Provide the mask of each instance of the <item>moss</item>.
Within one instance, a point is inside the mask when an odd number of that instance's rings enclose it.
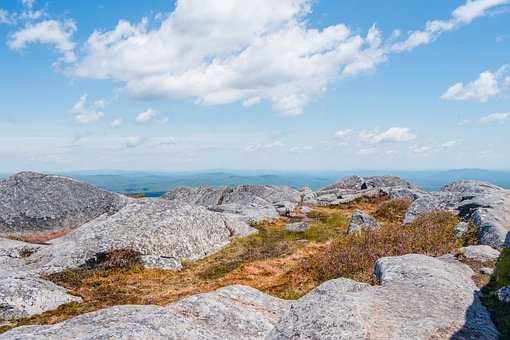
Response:
[[[486,286],[482,288],[482,301],[489,311],[492,319],[501,334],[501,339],[510,339],[510,304],[500,302],[495,294],[497,290],[505,286],[510,285],[510,249],[506,248],[502,250],[502,252],[496,264],[495,271],[490,281]]]

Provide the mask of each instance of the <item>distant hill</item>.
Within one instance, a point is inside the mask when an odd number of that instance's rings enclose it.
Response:
[[[110,191],[133,194],[134,193],[143,193],[147,196],[161,196],[164,192],[179,186],[188,186],[209,185],[215,187],[225,185],[230,186],[234,185],[251,184],[287,185],[296,188],[307,186],[315,190],[327,186],[348,175],[372,176],[379,175],[393,175],[401,177],[429,191],[437,190],[447,183],[461,179],[474,179],[486,181],[510,189],[510,171],[498,171],[479,169],[457,169],[444,171],[369,171],[365,170],[353,171],[296,172],[272,171],[235,171],[229,172],[225,171],[211,172],[178,172],[174,173],[106,170],[60,173],[64,175],[69,176]],[[0,178],[8,176],[8,174],[0,174]]]

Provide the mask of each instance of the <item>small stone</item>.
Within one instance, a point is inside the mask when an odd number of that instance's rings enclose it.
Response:
[[[505,286],[496,291],[496,294],[499,301],[505,303],[510,303],[510,286]]]
[[[290,223],[286,225],[285,229],[288,231],[295,232],[304,232],[309,228],[309,224],[305,222],[293,222],[295,223]]]
[[[459,238],[463,236],[467,231],[469,226],[469,224],[465,222],[459,222],[455,228],[454,231],[456,237]]]
[[[494,261],[498,259],[500,252],[487,245],[478,245],[474,246],[470,246],[461,248],[460,249],[461,254],[468,259],[481,262]]]
[[[381,227],[374,218],[360,210],[355,210],[352,215],[351,220],[349,224],[348,231],[349,234],[363,230],[368,230],[377,229]]]
[[[300,208],[300,212],[304,214],[306,214],[310,213],[313,209],[307,206],[304,206]]]

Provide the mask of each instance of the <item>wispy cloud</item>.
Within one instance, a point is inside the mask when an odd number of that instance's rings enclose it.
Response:
[[[88,94],[83,94],[71,110],[71,113],[75,114],[75,120],[80,124],[88,124],[96,122],[102,118],[105,114],[100,110],[104,108],[105,104],[104,99],[97,100],[89,105],[87,102]]]

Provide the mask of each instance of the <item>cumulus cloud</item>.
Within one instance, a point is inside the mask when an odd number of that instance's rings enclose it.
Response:
[[[447,20],[433,20],[426,23],[425,29],[418,31],[414,31],[410,32],[408,38],[404,41],[395,43],[392,47],[392,50],[396,52],[402,52],[411,50],[421,45],[425,45],[430,43],[437,39],[442,34],[446,32],[451,31],[463,25],[471,23],[474,19],[486,15],[489,10],[509,3],[509,0],[468,0],[465,4],[456,8],[452,13],[450,18]]]
[[[120,117],[116,117],[118,118],[115,118],[110,122],[110,126],[113,127],[117,127],[121,126],[124,122],[123,118]]]
[[[506,89],[510,86],[510,79],[509,75],[510,71],[510,65],[504,65],[495,72],[488,71],[482,72],[476,80],[466,83],[459,82],[450,87],[441,97],[444,100],[457,100],[461,101],[470,100],[474,101],[485,102],[489,99],[496,96]]]
[[[96,122],[101,119],[105,114],[100,110],[104,108],[105,105],[104,100],[98,100],[88,106],[87,100],[88,96],[85,94],[80,97],[80,98],[76,104],[75,104],[71,110],[71,113],[75,114],[75,119],[77,123],[84,124],[88,124]]]
[[[156,111],[150,108],[146,110],[137,114],[136,117],[136,122],[141,123],[147,123],[151,121],[156,117],[157,113]]]
[[[27,45],[36,43],[52,45],[61,55],[62,61],[69,63],[76,61],[76,56],[74,50],[75,44],[72,40],[72,36],[76,30],[76,24],[71,20],[67,20],[62,22],[54,20],[47,20],[33,24],[30,23],[20,30],[11,35],[7,45],[14,50],[23,50]]]
[[[508,113],[493,113],[483,117],[480,120],[480,122],[485,124],[494,123],[502,123],[510,119],[510,112]]]
[[[392,127],[385,131],[380,133],[376,132],[372,132],[364,130],[359,133],[359,139],[363,142],[372,144],[376,144],[386,142],[405,142],[413,140],[417,137],[413,134],[409,128],[396,127]]]
[[[335,133],[335,137],[338,138],[344,138],[351,134],[352,133],[352,129],[345,129],[343,130],[339,130]]]

